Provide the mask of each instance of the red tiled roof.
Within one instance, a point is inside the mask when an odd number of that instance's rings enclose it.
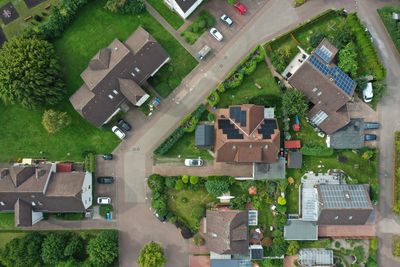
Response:
[[[56,165],[56,172],[72,172],[72,163],[60,163]]]
[[[284,148],[287,149],[297,149],[301,148],[301,141],[299,140],[286,140],[284,143]]]

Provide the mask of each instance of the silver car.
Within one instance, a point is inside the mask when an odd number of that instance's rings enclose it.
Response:
[[[116,134],[118,138],[122,140],[123,139],[124,139],[126,135],[125,134],[121,129],[116,126],[113,126],[112,129],[112,131]]]
[[[223,40],[223,36],[216,28],[212,28],[210,29],[210,33],[217,41],[221,42]]]
[[[233,24],[233,22],[231,18],[225,14],[223,14],[220,18],[222,21],[223,22],[229,26],[232,26]]]
[[[109,197],[98,197],[97,200],[97,204],[101,204],[99,205],[106,204],[111,204],[111,198]]]
[[[199,158],[200,159],[185,159],[184,163],[186,167],[187,166],[192,167],[192,166],[195,167],[199,167],[204,165],[204,161],[203,160]]]

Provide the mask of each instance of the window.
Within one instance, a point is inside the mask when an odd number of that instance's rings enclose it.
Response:
[[[90,186],[89,184],[88,189],[91,189],[91,185]]]
[[[317,96],[321,96],[322,94],[322,92],[320,90],[317,94]]]
[[[118,91],[114,89],[113,92],[115,95],[118,95]]]

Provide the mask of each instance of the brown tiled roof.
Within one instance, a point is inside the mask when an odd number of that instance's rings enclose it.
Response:
[[[219,109],[217,112],[217,122],[215,126],[216,138],[215,148],[217,162],[224,162],[251,163],[256,162],[271,163],[276,161],[280,146],[280,132],[278,128],[276,119],[264,119],[264,107],[248,104],[238,106],[232,106],[228,109]],[[231,125],[244,137],[241,139],[236,139],[230,138],[228,134],[224,133],[223,129],[219,129],[220,122],[228,120]],[[265,138],[259,130],[268,123],[276,126],[271,135]],[[231,112],[231,108],[240,108],[240,112],[246,113],[246,118],[242,117],[242,122],[245,121],[245,125],[235,119]]]
[[[14,207],[15,225],[18,226],[32,226],[32,208],[30,204],[20,199],[18,199],[15,203]]]
[[[139,27],[125,43],[116,39],[106,48],[99,51],[90,62],[88,67],[81,74],[84,84],[75,94],[70,97],[70,101],[74,107],[82,116],[95,125],[99,127],[105,123],[117,110],[121,104],[125,102],[127,98],[133,100],[132,94],[137,94],[137,87],[141,85],[151,76],[164,64],[169,60],[169,56],[159,43],[146,32],[143,28]],[[122,92],[120,86],[119,79],[126,79],[135,82],[138,86],[132,88],[136,90],[134,93]]]
[[[85,172],[59,172],[54,175],[50,180],[46,192],[46,196],[52,197],[53,196],[77,196],[81,191],[85,175]]]
[[[288,80],[291,85],[304,93],[308,100],[314,104],[314,106],[307,116],[311,118],[316,114],[321,111],[327,114],[328,118],[317,126],[327,134],[330,134],[345,126],[349,121],[349,117],[346,109],[342,109],[351,99],[355,89],[355,84],[348,94],[336,85],[335,81],[330,75],[325,75],[314,66],[310,61],[311,55]],[[312,54],[323,65],[333,68],[335,65],[331,61],[337,52],[337,49],[327,40],[325,38]],[[322,45],[329,49],[333,53],[329,61],[328,59],[329,64],[320,59],[315,53]]]
[[[52,164],[41,164],[36,167],[34,166],[10,166],[1,170],[9,174],[5,176],[0,180],[0,192],[43,192],[46,183],[49,177],[50,169]]]
[[[146,93],[136,82],[130,79],[118,79],[119,83],[119,86],[120,90],[129,101],[130,102],[135,105]]]
[[[206,232],[205,236],[207,248],[211,251],[220,254],[236,254],[247,255],[248,253],[249,240],[248,231],[248,211],[230,210],[207,210],[206,215]]]

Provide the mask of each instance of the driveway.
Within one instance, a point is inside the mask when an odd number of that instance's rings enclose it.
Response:
[[[104,160],[101,155],[96,156],[95,173],[95,187],[94,185],[95,192],[94,197],[95,195],[94,201],[97,201],[97,197],[110,197],[112,201],[112,204],[115,209],[112,215],[113,220],[117,218],[117,211],[116,207],[118,202],[117,199],[116,184],[101,184],[97,183],[97,178],[103,176],[111,176],[115,178],[113,179],[118,179],[118,177],[115,177],[115,167],[116,163],[119,159],[119,155],[114,155],[113,160]]]

